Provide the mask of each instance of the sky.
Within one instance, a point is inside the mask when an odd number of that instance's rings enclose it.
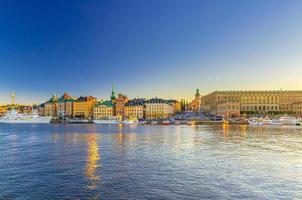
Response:
[[[16,103],[40,103],[51,97],[54,92],[59,95],[66,91],[73,96],[90,95],[108,100],[111,93],[111,84],[115,84],[116,92],[127,94],[130,98],[139,97],[185,98],[189,100],[193,99],[196,88],[200,89],[201,94],[206,94],[216,90],[287,90],[302,90],[302,0],[296,0],[187,0],[66,0],[0,0],[0,103],[10,103],[10,92],[16,91],[17,96]]]

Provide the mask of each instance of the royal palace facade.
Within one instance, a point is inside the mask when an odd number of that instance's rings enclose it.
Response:
[[[302,111],[302,91],[286,91],[280,90],[278,91],[216,91],[202,97],[201,100],[201,110],[213,114],[218,115],[222,115],[228,117],[236,115],[238,116],[242,114],[293,114],[301,117]]]

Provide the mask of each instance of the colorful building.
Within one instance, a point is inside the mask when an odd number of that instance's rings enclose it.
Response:
[[[124,112],[124,116],[128,118],[132,118],[143,119],[145,116],[145,99],[135,99],[128,101],[125,105]]]
[[[45,103],[43,103],[39,105],[38,108],[38,115],[41,116],[45,116]]]
[[[118,93],[118,97],[115,100],[115,115],[117,116],[121,116],[121,117],[125,116],[124,113],[125,105],[129,100],[126,95],[124,95],[120,93],[119,95]]]
[[[201,101],[201,96],[199,92],[199,89],[196,90],[195,99],[190,102],[188,106],[188,110],[196,112],[199,112],[200,111]]]
[[[73,102],[75,101],[68,93],[64,93],[58,100],[58,105],[57,116],[61,118],[72,118],[73,114]]]
[[[94,106],[93,111],[93,118],[96,119],[108,119],[113,117],[114,115],[114,105],[112,101],[101,101],[103,102],[99,102]]]
[[[149,100],[145,102],[146,110],[146,118],[150,119],[167,118],[173,115],[174,111],[174,107],[173,106],[169,101],[157,98],[154,98]]]
[[[96,103],[97,103],[97,99],[95,97],[89,96],[84,97],[83,95],[76,100],[74,101],[72,105],[73,105],[73,116],[74,118],[91,119],[93,116],[93,109]]]
[[[55,93],[54,93],[52,98],[47,101],[44,105],[44,110],[45,116],[49,116],[56,117],[57,115],[57,109],[58,103],[57,105],[58,99]]]
[[[7,107],[8,109],[7,105],[0,105],[0,116],[1,116],[7,113]]]
[[[286,114],[291,114],[297,112],[296,110],[299,108],[299,102],[302,102],[302,91],[284,91],[280,90],[278,91],[216,91],[209,94],[201,98],[201,109],[206,112],[209,112],[213,114],[228,116],[235,114]]]
[[[178,112],[182,111],[182,107],[180,102],[176,100],[172,99],[166,101],[168,102],[168,103],[172,105],[173,105],[173,110],[174,114]]]

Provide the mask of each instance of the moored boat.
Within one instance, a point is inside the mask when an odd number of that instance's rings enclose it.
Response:
[[[248,119],[248,123],[251,125],[263,125],[264,123],[263,124],[263,119],[261,118],[255,117],[250,118]]]
[[[162,125],[170,125],[170,121],[168,120],[164,120],[163,122],[162,120]]]
[[[119,124],[120,122],[116,120],[110,119],[104,120],[106,119],[102,120],[93,120],[93,123],[100,124]]]
[[[283,126],[284,125],[296,125],[300,124],[299,119],[298,121],[296,117],[284,116],[282,117],[279,118],[279,119]]]
[[[124,124],[133,125],[135,125],[139,123],[139,122],[137,118],[130,118],[128,119],[127,119],[121,122]]]
[[[46,116],[39,116],[38,113],[34,112],[29,114],[21,114],[17,112],[17,111],[13,109],[13,110],[7,112],[4,116],[0,118],[0,123],[50,123],[52,117]]]

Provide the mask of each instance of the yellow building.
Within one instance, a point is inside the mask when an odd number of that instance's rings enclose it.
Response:
[[[163,118],[167,118],[173,115],[174,111],[173,105],[172,105],[166,100],[155,98],[153,99],[147,100],[145,104],[146,108],[146,118],[150,119]]]
[[[190,102],[188,106],[188,110],[196,112],[200,111],[201,101],[201,96],[199,92],[199,89],[196,90],[195,99]]]
[[[97,101],[98,100],[94,97],[90,96],[85,97],[81,96],[76,100],[74,101],[72,105],[73,105],[73,116],[74,118],[91,119],[93,116],[93,109]]]
[[[222,101],[217,105],[217,115],[224,116],[227,118],[231,117],[235,117],[240,116],[240,102],[236,99],[232,100],[228,100]]]
[[[0,116],[1,116],[7,113],[7,105],[0,105]]]
[[[302,117],[302,102],[296,102],[292,104],[292,110],[295,115],[299,117]]]
[[[294,112],[293,107],[297,102],[302,102],[302,91],[285,91],[279,90],[281,91],[216,91],[205,96],[201,97],[201,109],[204,111],[209,112],[213,114],[224,114],[229,112],[231,113],[236,112],[242,114],[283,114],[287,113],[289,114]],[[232,109],[234,105],[236,109]]]
[[[53,93],[53,97],[47,101],[44,105],[44,110],[45,116],[50,116],[54,117],[57,116],[57,108],[58,104],[57,103],[58,99],[56,95],[54,94]]]
[[[124,116],[129,118],[133,118],[142,119],[145,117],[145,100],[143,99],[133,99],[125,104],[124,112]]]
[[[113,117],[114,115],[114,104],[110,101],[104,101],[96,104],[93,109],[93,118],[98,120],[99,119],[108,119]]]

